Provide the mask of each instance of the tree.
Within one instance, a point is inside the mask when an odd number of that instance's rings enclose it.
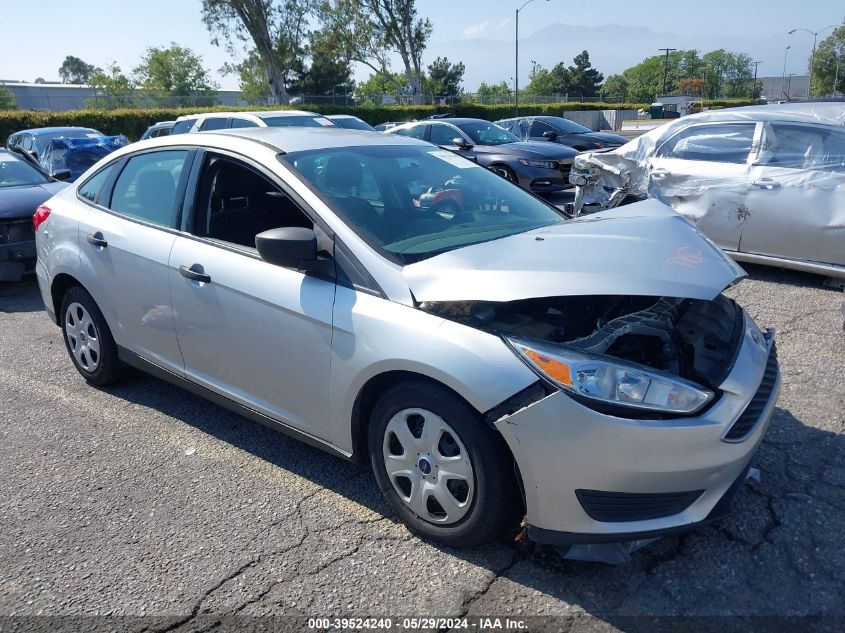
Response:
[[[202,67],[202,59],[191,50],[180,46],[172,42],[169,48],[148,47],[139,64],[134,70],[135,83],[148,93],[164,100],[170,97],[191,97],[194,105],[209,105],[213,103],[217,87],[210,77],[209,71]]]
[[[354,86],[350,64],[348,60],[338,55],[333,34],[327,31],[316,31],[311,34],[308,50],[310,61],[310,65],[307,69],[300,73],[296,80],[296,86],[304,95],[323,95],[332,93],[339,87],[350,88]]]
[[[701,61],[705,64],[707,69],[706,80],[710,98],[720,96],[732,98],[750,96],[750,85],[753,79],[751,59],[747,54],[730,52],[723,49],[717,49],[702,56]]]
[[[813,81],[811,90],[814,97],[834,94],[841,95],[845,90],[845,24],[835,29],[829,36],[822,40],[817,49],[814,63],[812,56],[807,65],[812,64]]]
[[[465,66],[461,61],[456,64],[451,64],[447,58],[438,56],[427,68],[428,72],[428,82],[429,90],[432,94],[453,97],[458,96],[462,91],[462,84],[465,71]]]
[[[510,101],[512,92],[505,81],[495,84],[488,84],[484,82],[481,83],[476,93],[476,99],[482,103],[497,103]]]
[[[359,98],[377,105],[382,105],[385,96],[391,96],[398,100],[401,95],[401,91],[397,86],[402,86],[403,75],[400,73],[394,73],[392,77],[387,77],[380,73],[372,73],[365,82],[360,83],[356,89],[356,93]]]
[[[82,59],[68,54],[58,71],[60,77],[63,83],[78,84],[88,84],[94,73],[100,70],[93,65],[85,62]]]
[[[615,74],[607,77],[602,87],[601,94],[606,95],[607,98],[612,98],[617,99],[620,101],[625,101],[628,94],[628,85],[626,80],[623,75]]]
[[[362,63],[378,74],[394,82],[395,77],[390,68],[389,58],[392,52],[398,54],[403,63],[405,79],[403,86],[401,81],[395,86],[401,93],[405,92],[416,102],[422,94],[422,75],[421,57],[432,32],[431,21],[418,17],[414,0],[323,0],[321,15],[327,29],[331,31],[340,48],[341,55],[350,61]]]
[[[90,85],[96,89],[97,95],[88,102],[89,107],[108,108],[127,107],[131,105],[135,86],[131,78],[125,75],[116,62],[109,63],[105,70],[100,69],[92,75],[89,81]]]
[[[568,86],[567,93],[585,96],[593,96],[598,94],[604,77],[604,75],[591,66],[588,50],[584,50],[573,59],[574,65],[568,67]]]
[[[263,66],[270,93],[278,103],[287,104],[289,99],[286,87],[289,73],[301,59],[308,32],[308,19],[313,13],[317,5],[317,0],[281,0],[277,3],[272,0],[203,0],[203,20],[213,37],[212,44],[219,45],[221,36],[229,52],[235,55],[237,47],[251,40],[255,51]]]
[[[7,86],[0,84],[0,110],[10,110],[17,109],[17,105],[13,95],[11,91]]]

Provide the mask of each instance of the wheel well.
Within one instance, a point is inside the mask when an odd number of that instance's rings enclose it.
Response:
[[[71,287],[75,285],[81,286],[80,282],[70,275],[65,273],[61,273],[54,278],[51,287],[51,296],[57,325],[61,323],[61,317],[60,312],[62,299],[66,291]]]
[[[386,391],[392,387],[403,382],[426,382],[446,389],[465,402],[473,410],[478,411],[455,391],[446,385],[425,375],[413,372],[396,370],[386,372],[370,378],[360,390],[353,406],[351,425],[352,430],[353,458],[360,463],[368,460],[368,438],[370,415],[379,397]]]

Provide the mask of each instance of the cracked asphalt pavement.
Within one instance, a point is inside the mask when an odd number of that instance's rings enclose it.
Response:
[[[630,563],[616,566],[562,560],[554,550],[507,542],[467,552],[437,547],[411,536],[389,513],[367,468],[345,462],[271,431],[158,380],[140,375],[105,391],[88,387],[70,364],[58,328],[48,322],[34,281],[0,285],[0,497],[0,615],[99,615],[148,616],[127,622],[125,628],[156,630],[201,630],[233,615],[371,616],[556,615],[555,630],[635,630],[638,615],[845,616],[845,440],[845,347],[843,343],[842,291],[823,286],[818,276],[748,266],[751,277],[729,291],[762,326],[776,327],[784,381],[777,411],[753,463],[761,477],[740,487],[733,517],[723,524],[660,540],[634,554]]]

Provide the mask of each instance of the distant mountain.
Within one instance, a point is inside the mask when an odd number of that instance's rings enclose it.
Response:
[[[716,34],[695,34],[659,33],[646,28],[612,24],[590,27],[553,23],[535,32],[520,37],[520,87],[527,85],[532,60],[548,68],[561,61],[571,65],[573,57],[585,49],[589,51],[593,66],[606,75],[620,72],[651,55],[659,54],[658,48],[665,47],[688,49],[693,48],[705,52],[719,48],[747,53],[757,60],[764,60],[759,69],[760,75],[780,76],[782,72],[784,51],[787,41],[786,34],[750,34],[742,36],[723,36]],[[491,82],[505,81],[511,84],[514,73],[514,39],[499,39],[477,38],[430,43],[423,61],[427,63],[437,56],[444,56],[454,62],[462,61],[466,66],[464,85],[467,90],[474,91],[482,81]],[[805,42],[793,41],[787,72],[805,73],[810,50]]]

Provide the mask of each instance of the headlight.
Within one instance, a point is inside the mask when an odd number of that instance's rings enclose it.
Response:
[[[637,365],[629,364],[608,357],[588,355],[535,341],[506,337],[507,341],[520,357],[539,374],[565,390],[583,397],[621,406],[680,414],[690,414],[698,410],[713,397],[714,393],[680,378],[670,377]]]
[[[558,169],[558,162],[550,160],[541,160],[519,159],[518,162],[522,165],[528,167],[535,167],[551,169]]]

